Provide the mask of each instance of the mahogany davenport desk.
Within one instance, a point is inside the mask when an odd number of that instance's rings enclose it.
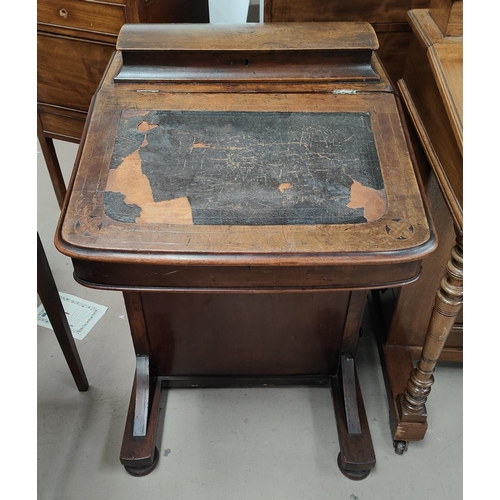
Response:
[[[115,55],[92,104],[56,235],[56,248],[73,259],[75,279],[85,286],[123,291],[137,362],[137,367],[120,458],[128,473],[144,476],[154,468],[159,456],[154,444],[161,388],[314,384],[332,388],[340,445],[339,468],[348,478],[363,479],[375,465],[375,456],[353,361],[368,289],[403,285],[419,278],[421,260],[435,249],[435,241],[417,181],[397,99],[374,52],[378,41],[369,23],[287,23],[256,25],[125,25],[120,32]]]

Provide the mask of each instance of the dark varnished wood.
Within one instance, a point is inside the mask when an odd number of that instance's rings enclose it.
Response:
[[[348,314],[346,318],[346,323],[344,327],[342,345],[342,352],[349,355],[353,358],[355,357],[357,344],[361,327],[362,320],[367,298],[365,291],[357,291],[351,293],[349,300]]]
[[[138,476],[143,476],[150,473],[156,467],[159,458],[155,442],[160,408],[161,384],[161,380],[154,378],[151,379],[151,385],[147,387],[142,386],[138,388],[137,378],[134,378],[134,382],[132,390],[128,413],[120,455],[120,461],[131,475]],[[136,413],[137,390],[144,392],[150,392],[150,386],[152,391],[152,397],[148,409],[139,416],[146,427],[146,432],[144,436],[134,436],[133,431]],[[145,399],[147,395],[143,394],[139,399]]]
[[[143,307],[140,293],[124,292],[123,295],[128,318],[131,329],[134,333],[133,337],[134,349],[137,355],[150,356],[151,352],[148,338],[148,334],[144,318]]]
[[[385,140],[385,150],[378,148],[379,154],[386,155],[390,150],[393,155],[391,162],[397,158],[400,168],[389,173],[390,165],[385,156],[381,166],[387,198],[387,209],[383,217],[357,226],[354,233],[350,227],[339,224],[316,226],[206,226],[186,224],[162,225],[158,223],[151,223],[153,237],[144,245],[141,235],[131,224],[118,222],[105,216],[103,203],[96,205],[91,212],[85,207],[97,191],[101,199],[104,195],[112,150],[106,146],[116,132],[116,119],[120,114],[102,101],[96,101],[96,114],[99,118],[99,124],[90,125],[88,138],[103,154],[96,154],[91,173],[87,172],[90,163],[81,161],[74,188],[81,195],[70,198],[68,209],[73,220],[62,227],[61,238],[66,254],[81,259],[86,247],[97,247],[102,256],[101,261],[142,262],[147,254],[147,261],[160,265],[196,261],[198,265],[209,264],[258,265],[272,260],[274,256],[279,256],[281,265],[315,263],[332,265],[355,261],[363,265],[380,264],[401,264],[404,268],[405,262],[415,262],[416,254],[430,252],[434,248],[424,210],[417,183],[404,182],[408,188],[404,204],[396,204],[403,180],[414,176],[411,161],[405,150],[406,144],[395,106],[392,114],[384,114],[382,107],[395,105],[392,94],[362,95],[353,100],[349,95],[286,94],[280,95],[268,94],[266,100],[255,94],[230,95],[204,94],[190,100],[187,94],[161,94],[162,105],[178,109],[184,106],[216,109],[222,104],[242,108],[290,110],[315,109],[318,105],[323,110],[339,109],[356,111],[366,104],[373,110],[374,133],[377,145]],[[133,95],[135,106],[148,106],[150,98],[149,94]],[[372,198],[368,196],[352,202],[366,209]],[[82,189],[83,180],[94,183],[95,190]],[[96,140],[96,128],[101,129],[97,133],[102,139]],[[90,152],[84,149],[82,158]],[[126,93],[124,106],[129,97]]]
[[[40,238],[37,232],[37,291],[67,363],[79,391],[87,391],[89,386],[87,378],[63,307],[55,281]]]
[[[436,244],[414,167],[396,95],[373,50],[377,46],[373,30],[367,23],[273,25],[225,26],[217,37],[213,27],[161,25],[125,27],[120,33],[118,48],[96,94],[55,237],[58,249],[73,259],[76,280],[87,286],[123,291],[139,367],[147,355],[151,392],[154,381],[166,387],[216,387],[310,384],[333,388],[341,447],[339,466],[347,478],[363,479],[375,465],[375,457],[354,364],[359,331],[369,289],[404,285],[418,279],[421,260],[435,249]],[[121,461],[134,476],[151,471],[155,463],[154,434],[158,423],[154,397],[145,411],[147,373],[140,372],[133,393],[122,446]],[[354,126],[346,137],[327,133],[316,139],[310,130],[319,129],[321,120],[338,127],[337,118],[347,117],[362,123],[362,133]],[[332,62],[334,78],[312,77],[322,54],[334,51],[342,58],[349,52],[349,68]],[[327,221],[304,209],[329,201],[320,192],[330,189],[342,194],[343,201]],[[227,71],[230,56],[239,61],[244,40],[250,66],[252,53],[260,56],[257,75]],[[280,217],[274,216],[264,194],[283,200],[293,188],[304,198]],[[232,218],[196,215],[198,190],[204,210],[224,201]],[[277,54],[293,53],[293,67],[279,78],[262,77],[281,64]],[[168,60],[184,60],[183,79],[165,77]],[[352,78],[352,70],[361,63],[371,71],[362,78]],[[147,422],[146,436],[134,436],[134,421]],[[298,158],[299,176],[288,170],[291,154]],[[330,174],[345,174],[345,178],[322,179],[322,161]],[[199,61],[206,63],[213,80],[199,75]],[[271,120],[273,131],[263,135],[254,132]],[[272,177],[259,163],[277,168]],[[378,171],[376,183],[366,180]],[[352,209],[355,218],[343,218]],[[213,190],[218,181],[222,195]],[[306,183],[302,169],[311,175]]]
[[[345,313],[349,299],[349,292],[311,293],[260,293],[258,286],[253,293],[141,293],[151,351],[151,362],[162,376],[178,376],[187,375],[210,376],[225,375],[230,376],[261,375],[272,376],[287,375],[292,376],[307,375],[326,376],[336,373],[338,361],[336,355],[340,348]]]
[[[313,81],[317,82],[343,80],[347,77],[353,81],[377,80],[377,76],[371,66],[371,50],[358,51],[364,56],[360,61],[357,53],[334,51],[313,53],[307,64],[297,60],[294,52],[275,52],[271,57],[266,53],[241,50],[229,52],[225,51],[222,55],[214,51],[209,53],[194,52],[190,54],[170,53],[166,59],[163,54],[153,52],[147,55],[147,62],[145,62],[145,53],[137,51],[127,56],[127,65],[116,77],[116,82],[153,82],[171,81],[188,82],[195,78],[200,82],[225,81],[229,82],[268,81],[282,82],[287,81]],[[314,68],[314,75],[311,74],[310,68]]]
[[[348,478],[354,480],[360,480],[366,478],[371,470],[375,467],[376,461],[374,450],[358,379],[354,367],[355,385],[356,390],[355,395],[357,403],[359,426],[360,432],[349,432],[346,410],[342,391],[341,382],[338,378],[332,380],[331,388],[333,399],[336,418],[340,449],[338,464],[341,471]]]
[[[159,52],[168,54],[180,51],[189,53],[194,52],[238,52],[247,50],[252,53],[259,52],[271,53],[284,51],[291,54],[299,50],[311,52],[317,51],[376,50],[378,42],[373,29],[365,22],[339,22],[322,25],[303,23],[297,25],[281,22],[273,26],[250,23],[240,24],[207,25],[203,24],[192,26],[187,31],[180,25],[168,26],[169,42],[165,45],[165,26],[152,24],[148,26],[148,39],[143,38],[141,26],[128,25],[123,28],[117,42],[117,49],[126,53],[141,53]],[[296,36],[295,27],[299,30],[300,38]]]
[[[368,264],[350,265],[348,261],[348,255],[338,256],[339,264],[330,266],[324,264],[324,259],[314,255],[304,259],[304,265],[300,265],[300,260],[290,255],[281,255],[282,267],[269,267],[272,262],[271,256],[257,255],[250,261],[244,261],[242,256],[228,256],[225,262],[231,264],[225,266],[217,255],[199,257],[188,254],[177,255],[176,260],[181,261],[182,265],[155,263],[152,271],[150,265],[135,263],[125,265],[103,261],[110,255],[102,254],[102,262],[74,259],[75,279],[85,286],[121,290],[159,291],[163,290],[178,291],[215,291],[252,292],[255,288],[271,291],[278,289],[285,291],[297,291],[312,289],[319,291],[361,289],[375,289],[408,284],[418,279],[420,275],[420,265],[416,262],[399,263],[396,259],[386,264]],[[155,256],[151,254],[151,263],[155,262]],[[363,274],[359,272],[359,265],[362,265]]]
[[[356,371],[355,362],[356,349],[360,333],[364,310],[367,302],[367,295],[365,291],[357,291],[350,294],[346,318],[342,335],[342,342],[340,350],[340,362],[338,368],[337,376],[332,380],[331,387],[334,403],[340,447],[338,459],[338,465],[342,473],[347,477],[353,480],[361,480],[367,477],[371,469],[375,467],[376,460]]]
[[[84,38],[70,39],[61,35],[43,32],[38,34],[37,39],[37,98],[38,102],[55,108],[54,115],[59,108],[83,112],[87,111],[92,97],[115,49],[114,43],[90,41]],[[54,71],[55,60],[60,66],[56,78]]]
[[[274,376],[270,375],[264,376],[260,375],[256,376],[237,376],[233,375],[215,376],[195,376],[191,375],[183,376],[174,375],[160,377],[162,381],[162,388],[179,388],[183,389],[198,388],[241,388],[274,387],[297,387],[301,386],[316,387],[330,387],[332,377],[329,375],[325,376],[311,375],[290,375]]]

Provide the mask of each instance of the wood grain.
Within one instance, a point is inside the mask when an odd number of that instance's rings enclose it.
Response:
[[[379,92],[372,94],[295,93],[277,94],[270,88],[264,100],[260,95],[245,93],[225,93],[223,100],[218,93],[204,93],[168,92],[168,86],[162,85],[162,93],[129,91],[134,87],[124,84],[114,86],[109,79],[104,85],[110,85],[117,93],[104,93],[96,98],[96,119],[90,124],[87,141],[93,148],[84,147],[74,187],[77,197],[73,195],[69,201],[67,220],[60,241],[66,240],[64,251],[98,245],[103,250],[112,251],[112,259],[118,258],[121,252],[126,259],[143,260],[139,251],[147,251],[167,263],[171,253],[198,254],[198,259],[209,250],[217,254],[239,254],[239,261],[243,249],[254,256],[268,252],[282,255],[292,251],[296,255],[303,254],[305,261],[316,255],[326,262],[342,261],[347,253],[355,251],[355,258],[369,263],[378,242],[385,250],[377,255],[392,261],[403,259],[394,253],[400,250],[421,247],[424,253],[432,251],[431,234],[406,146],[397,108],[392,94]],[[120,114],[116,106],[125,109],[152,109],[152,103],[157,110],[211,110],[305,112],[371,112],[371,122],[385,186],[388,209],[382,218],[359,226],[359,231],[371,233],[369,238],[357,238],[349,225],[293,226],[257,226],[250,229],[246,226],[207,226],[177,225],[171,229],[167,225],[151,224],[151,235],[145,248],[141,232],[130,231],[126,224],[109,219],[104,215],[102,201],[91,209],[85,207],[97,194],[103,200]],[[394,220],[411,221],[412,237],[407,239],[391,234],[390,227]],[[119,59],[113,62],[108,76],[111,80],[119,69]],[[405,197],[400,197],[400,187],[403,183],[407,189]],[[399,166],[398,170],[391,169],[392,163]],[[95,227],[89,233],[84,227]],[[72,254],[78,259],[80,250]],[[360,253],[370,248],[370,253]],[[92,164],[87,160],[92,155]]]

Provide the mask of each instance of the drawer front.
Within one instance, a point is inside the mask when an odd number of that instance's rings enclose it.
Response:
[[[39,0],[37,8],[37,21],[40,23],[87,31],[117,35],[121,27],[125,22],[125,6],[111,3],[99,3],[82,0]]]
[[[97,43],[84,40],[61,37],[43,34],[38,34],[37,39],[37,98],[38,102],[55,105],[87,112],[92,97],[100,82],[101,78],[114,51],[114,46],[110,44]]]
[[[43,130],[45,135],[52,138],[73,142],[79,142],[82,136],[86,117],[86,113],[83,113],[79,116],[75,113],[66,112],[57,108],[50,110],[48,106],[43,109],[39,109],[39,115],[42,125]]]

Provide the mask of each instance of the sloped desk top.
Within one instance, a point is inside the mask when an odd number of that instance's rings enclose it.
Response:
[[[263,83],[253,74],[254,83],[231,85],[219,81],[199,84],[114,82],[123,65],[120,51],[114,57],[92,107],[92,113],[80,151],[56,239],[58,249],[76,259],[134,263],[175,264],[190,263],[202,264],[259,265],[340,264],[347,261],[363,264],[414,262],[434,250],[435,243],[419,190],[394,94],[386,80],[341,82],[337,76],[331,82],[311,83],[311,77],[301,84],[293,76],[276,83]],[[372,70],[383,75],[375,59]]]

